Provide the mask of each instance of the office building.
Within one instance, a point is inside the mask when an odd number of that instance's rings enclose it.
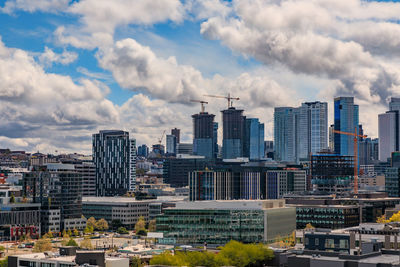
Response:
[[[400,197],[400,168],[398,167],[388,167],[387,169],[386,167],[385,178],[385,190],[388,194],[389,197]]]
[[[223,245],[232,240],[235,240],[246,243],[260,243],[269,242],[275,240],[278,236],[282,237],[290,235],[295,230],[295,208],[285,206],[284,200],[270,200],[256,201],[234,200],[232,201],[209,201],[187,202],[177,202],[175,208],[168,208],[164,210],[164,215],[158,216],[156,220],[156,226],[157,232],[163,232],[164,237],[160,242],[171,244],[205,244]]]
[[[100,132],[97,134],[93,134],[93,160],[96,167],[96,196],[109,196],[124,195],[130,188],[130,144],[129,133],[127,132],[116,130],[105,130]]]
[[[243,110],[237,109],[233,107],[229,107],[228,109],[221,111],[222,115],[223,127],[223,136],[222,155],[223,159],[233,159],[238,158],[243,156],[243,146],[245,126],[245,121],[246,117],[243,114]]]
[[[265,155],[264,156],[265,158],[269,158],[274,159],[274,145],[272,140],[266,140],[268,141],[264,141],[264,151]]]
[[[259,160],[264,158],[264,124],[259,122],[259,119],[255,118],[247,118],[245,121],[245,130],[243,144],[243,157],[247,157],[251,160]]]
[[[171,135],[174,135],[176,138],[176,142],[177,144],[180,143],[180,129],[174,128],[175,129],[171,129]]]
[[[104,218],[109,224],[111,228],[112,221],[117,220],[125,227],[129,229],[133,229],[136,223],[141,216],[147,221],[149,216],[149,201],[141,200],[136,200],[135,198],[123,197],[86,197],[82,199],[82,207],[83,215],[87,218],[93,217],[97,220]]]
[[[391,98],[389,105],[389,111],[383,114],[379,114],[378,118],[379,122],[379,161],[387,161],[390,157],[392,152],[400,150],[400,119],[399,115],[400,109],[400,98]]]
[[[214,154],[213,158],[218,158],[219,153],[218,136],[218,122],[214,122],[213,125],[213,131],[214,147]]]
[[[250,200],[261,199],[261,172],[253,172],[244,170],[239,172],[216,170],[218,171],[205,170],[203,171],[197,171],[189,172],[189,197],[190,201],[209,200]]]
[[[316,155],[311,155],[311,181],[309,189],[320,192],[328,193],[343,194],[347,192],[351,192],[353,189],[354,167],[354,156],[342,156],[335,154],[320,154]]]
[[[75,164],[75,168],[82,178],[82,196],[96,196],[96,169],[95,165],[92,160],[84,160],[79,163]]]
[[[82,177],[72,164],[49,163],[44,166],[36,167],[31,172],[24,174],[24,180],[23,193],[28,198],[32,198],[34,203],[41,203],[41,231],[44,232],[52,231],[59,232],[65,229],[81,228],[84,223],[81,218],[82,214]]]
[[[136,139],[130,139],[129,142],[129,191],[135,191],[136,189],[136,162],[137,156],[136,143]]]
[[[176,154],[180,154],[191,155],[193,154],[193,143],[178,143],[177,145]]]
[[[359,106],[354,104],[354,97],[338,97],[334,99],[334,129],[338,131],[349,132],[353,133],[359,129]],[[354,156],[354,144],[353,137],[351,136],[335,133],[334,134],[334,139],[335,153],[344,156]]]
[[[285,107],[281,107],[275,108],[274,117],[274,137],[275,159],[279,161],[295,162],[299,162],[303,160],[308,160],[311,154],[315,154],[328,148],[328,128],[327,124],[328,120],[327,116],[328,111],[326,102],[304,102],[299,108]]]
[[[270,170],[266,172],[266,199],[279,199],[288,194],[302,194],[307,190],[306,185],[307,175],[305,170]]]
[[[329,126],[328,133],[328,147],[329,151],[333,152],[335,151],[334,140],[335,136],[334,131],[334,124],[333,124]]]
[[[138,146],[138,149],[137,156],[147,158],[149,153],[149,149],[147,145],[143,144],[144,145]]]
[[[379,160],[379,139],[377,138],[373,139],[369,138],[364,138],[363,140],[359,142],[359,164],[362,165],[369,165],[373,164]]]
[[[166,135],[166,153],[170,155],[175,155],[176,153],[176,145],[177,147],[176,136],[174,135]]]
[[[171,187],[181,187],[188,186],[188,173],[197,170],[203,170],[206,168],[210,168],[216,164],[212,160],[197,156],[187,156],[189,157],[171,158],[166,158],[163,164],[163,176],[164,182],[171,185]]]
[[[215,114],[210,114],[206,112],[199,112],[201,113],[192,115],[193,123],[193,155],[203,156],[206,158],[215,158],[215,143],[218,142],[214,139],[215,137],[214,120]]]

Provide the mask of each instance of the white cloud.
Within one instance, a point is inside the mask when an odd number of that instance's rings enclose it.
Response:
[[[112,102],[106,99],[109,89],[100,82],[86,79],[81,79],[77,84],[68,76],[46,73],[40,65],[35,62],[34,58],[25,51],[18,49],[8,48],[0,40],[0,98],[0,136],[8,138],[24,138],[30,148],[40,142],[32,143],[29,138],[39,138],[41,143],[67,148],[79,147],[79,143],[67,142],[75,135],[74,140],[78,142],[91,137],[89,132],[101,125],[119,123],[119,112]],[[21,146],[26,146],[26,143],[21,143]],[[14,141],[13,146],[18,145]]]
[[[2,12],[11,14],[17,10],[20,10],[28,12],[34,12],[38,11],[45,12],[57,12],[65,10],[68,6],[68,5],[71,0],[8,0],[3,7],[0,8],[1,13]]]
[[[47,47],[45,47],[45,51],[38,57],[41,64],[48,67],[52,65],[54,63],[58,63],[63,65],[67,65],[73,62],[78,58],[78,54],[74,52],[65,51],[65,50],[60,54],[56,53],[51,49]]]

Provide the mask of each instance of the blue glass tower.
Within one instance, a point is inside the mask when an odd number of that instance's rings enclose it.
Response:
[[[245,136],[243,144],[243,150],[244,148],[243,156],[248,158],[251,160],[258,160],[264,157],[264,124],[260,123],[258,118],[247,118],[246,123]]]
[[[334,99],[334,129],[345,132],[350,132],[354,133],[356,128],[358,134],[359,128],[359,106],[354,104],[354,97],[338,97]],[[334,133],[334,143],[335,153],[345,156],[354,156],[354,146],[353,137],[341,134]]]

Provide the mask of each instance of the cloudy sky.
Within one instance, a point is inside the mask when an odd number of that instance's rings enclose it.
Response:
[[[388,98],[400,95],[400,3],[392,1],[331,0],[113,0],[0,0],[0,147],[30,151],[91,153],[91,134],[101,129],[124,129],[137,139],[138,144],[155,144],[163,131],[175,127],[182,128],[182,141],[190,141],[192,128],[190,115],[199,111],[199,105],[189,102],[190,99],[203,99],[204,94],[231,94],[241,98],[234,106],[245,109],[245,116],[259,118],[266,126],[266,139],[273,139],[273,108],[277,106],[297,106],[306,101],[327,101],[332,114],[333,96],[354,96],[360,107],[360,122],[364,125],[365,133],[372,137],[377,137],[377,115],[387,109]],[[220,121],[220,111],[227,106],[225,100],[209,98],[208,111],[217,114],[216,120]]]

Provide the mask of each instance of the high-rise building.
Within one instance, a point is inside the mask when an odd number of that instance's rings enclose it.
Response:
[[[181,154],[192,155],[193,153],[193,144],[191,143],[181,143],[177,144],[177,147],[176,152],[177,154]]]
[[[171,135],[174,135],[176,138],[176,143],[180,143],[180,129],[174,128],[175,129],[171,129]]]
[[[315,154],[327,149],[328,147],[328,106],[326,102],[317,102],[308,102],[302,103],[301,107],[298,108],[298,114],[296,126],[298,127],[298,138],[296,141],[298,147],[296,156],[297,160],[309,159],[310,154]]]
[[[275,159],[280,161],[297,162],[301,160],[308,160],[311,154],[315,154],[328,148],[328,128],[327,124],[328,118],[327,102],[317,102],[304,102],[299,108],[287,107],[281,107],[275,108],[274,117],[274,133]]]
[[[75,165],[75,168],[82,177],[82,196],[96,196],[96,169],[92,159],[88,160],[83,160]]]
[[[243,110],[237,109],[233,107],[229,107],[228,109],[222,111],[223,131],[223,140],[222,155],[223,159],[232,159],[244,156],[243,155],[243,143],[245,127],[245,116],[243,116]]]
[[[218,124],[219,123],[215,122],[213,124],[213,130],[214,146],[214,158],[217,158],[219,153],[218,138]]]
[[[378,114],[379,128],[379,161],[387,161],[388,158],[390,158],[392,152],[400,150],[400,118],[399,114],[400,110],[400,98],[391,98],[389,105],[389,111],[383,114]]]
[[[268,158],[274,159],[274,144],[272,140],[266,140],[268,141],[264,141],[264,150],[265,156],[263,157]]]
[[[96,167],[96,196],[109,196],[124,195],[130,188],[130,147],[129,133],[124,131],[114,130],[105,130],[100,132],[97,134],[93,134],[93,160]]]
[[[370,165],[379,160],[378,155],[378,151],[379,143],[378,138],[373,139],[369,138],[365,138],[365,139],[359,142],[359,164],[362,165]]]
[[[59,232],[65,229],[72,229],[71,224],[78,228],[82,222],[82,177],[72,164],[49,163],[44,166],[35,166],[32,171],[24,174],[24,182],[23,189],[25,197],[32,198],[34,203],[41,203],[41,232],[55,231]]]
[[[354,97],[338,97],[334,99],[334,129],[340,131],[353,133],[359,130],[359,106],[354,104]],[[345,156],[354,156],[354,141],[352,136],[335,133],[334,138],[335,153]]]
[[[136,139],[130,139],[129,142],[129,149],[130,147],[129,154],[129,190],[131,191],[135,191],[136,189],[136,162],[137,156],[136,143]]]
[[[329,127],[329,131],[328,129],[329,135],[329,142],[328,147],[331,152],[334,152],[335,148],[334,143],[334,124],[331,124]]]
[[[275,160],[279,161],[296,162],[296,142],[297,138],[296,123],[296,119],[297,113],[295,108],[287,107],[277,107],[274,111],[274,138]]]
[[[176,154],[176,145],[177,147],[176,136],[174,135],[166,135],[166,152],[169,154]]]
[[[214,120],[215,114],[210,114],[206,112],[199,112],[201,113],[192,115],[193,123],[193,154],[203,156],[207,158],[215,158],[215,143],[214,136],[215,138]]]
[[[243,142],[243,157],[247,157],[251,160],[258,160],[264,158],[264,124],[259,122],[259,119],[255,118],[247,118],[245,122],[245,132]]]
[[[143,144],[140,146],[138,146],[137,152],[137,156],[143,157],[147,158],[149,153],[149,149],[147,145]]]

